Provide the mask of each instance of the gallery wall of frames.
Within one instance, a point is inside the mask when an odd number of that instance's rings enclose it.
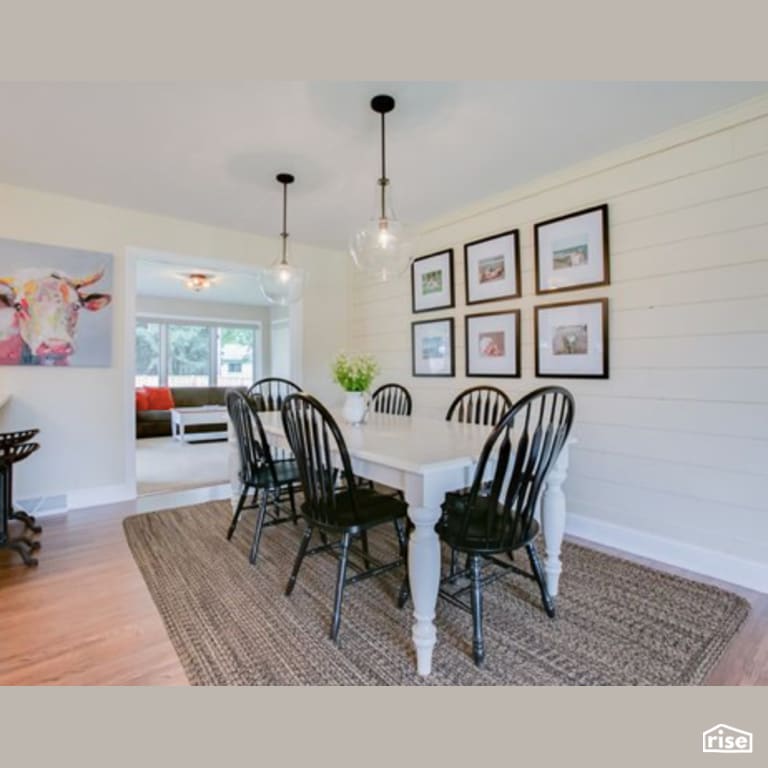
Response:
[[[766,421],[755,418],[755,403],[768,403],[768,369],[754,366],[768,329],[766,239],[768,235],[768,101],[692,125],[514,187],[423,223],[414,235],[418,258],[452,249],[453,305],[415,313],[423,304],[423,289],[414,295],[411,272],[385,285],[351,275],[348,336],[352,350],[373,353],[383,368],[378,381],[403,383],[412,395],[413,415],[441,419],[458,393],[478,383],[500,387],[514,401],[542,385],[563,384],[576,398],[575,438],[566,487],[570,532],[600,536],[621,546],[633,536],[644,546],[648,535],[671,540],[670,552],[686,546],[701,547],[753,562],[765,558],[768,525],[747,541],[737,531],[754,528],[755,507],[764,501],[764,482],[748,483],[743,470],[755,462],[754,440],[766,436]],[[609,321],[603,328],[610,347],[608,378],[544,378],[536,376],[536,318],[540,337],[563,328],[558,338],[566,354],[559,354],[553,337],[539,354],[539,373],[553,373],[551,366],[601,360],[582,352],[584,328],[599,322],[603,304],[607,304]],[[582,249],[546,222],[607,204],[606,248],[591,265],[598,273],[571,280],[584,258]],[[416,326],[427,349],[417,355],[418,372],[451,372],[450,359],[440,352],[441,338],[453,335],[454,377],[413,376],[412,323],[449,319],[442,327]],[[471,317],[519,309],[520,369],[500,363],[517,344],[516,316]],[[450,305],[450,280],[429,276],[426,287]],[[519,377],[466,377],[468,346],[471,373],[494,366]],[[513,230],[496,254],[484,243]],[[606,298],[599,306],[556,306]],[[522,279],[515,285],[517,248]],[[555,253],[546,269],[544,248]],[[741,502],[734,505],[734,488],[739,490]],[[429,262],[415,263],[426,274]],[[767,162],[755,165],[758,151]]]
[[[463,244],[464,297],[465,371],[466,377],[513,378],[521,377],[521,334],[532,333],[535,353],[535,376],[542,378],[588,378],[605,379],[609,377],[609,308],[606,296],[579,301],[577,291],[610,285],[610,254],[608,204],[599,205],[534,223],[535,294],[542,299],[533,307],[533,326],[529,330],[522,327],[520,309],[509,303],[522,298],[520,229],[508,230]],[[411,265],[411,301],[413,314],[453,309],[456,305],[454,282],[456,259],[453,247],[416,258]],[[412,375],[428,377],[451,377],[456,375],[454,316],[411,321]],[[493,311],[493,302],[505,302],[505,310]]]

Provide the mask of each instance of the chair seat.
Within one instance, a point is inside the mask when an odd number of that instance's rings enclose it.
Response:
[[[298,467],[294,459],[287,459],[283,460],[274,460],[273,464],[277,481],[277,485],[281,486],[299,482],[300,480]],[[255,469],[254,476],[255,483],[261,487],[270,486],[274,484],[274,478],[269,466],[263,465]]]
[[[454,549],[481,554],[495,554],[515,550],[531,542],[539,532],[539,524],[533,519],[525,531],[520,526],[521,517],[517,516],[515,527],[504,526],[508,519],[500,503],[495,510],[489,508],[492,502],[489,496],[478,494],[472,507],[468,509],[470,489],[466,488],[447,493],[442,507],[443,515],[436,528],[441,539]]]
[[[312,510],[306,502],[300,507],[303,514],[328,530],[349,531],[353,533],[371,528],[382,523],[389,522],[406,517],[408,506],[402,499],[395,496],[380,493],[374,490],[358,487],[355,491],[355,498],[357,505],[357,516],[355,516],[352,504],[351,493],[347,490],[342,490],[335,495],[336,508],[333,516],[335,521],[333,525],[324,525],[319,523],[317,514]]]

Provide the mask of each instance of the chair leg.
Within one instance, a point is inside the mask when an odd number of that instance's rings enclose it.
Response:
[[[471,575],[471,605],[473,621],[473,656],[475,664],[479,667],[483,666],[485,654],[482,622],[483,622],[482,587],[482,583],[480,557],[476,555],[469,556]]]
[[[533,572],[540,589],[543,604],[547,615],[551,618],[555,618],[555,607],[554,602],[548,591],[545,578],[544,579],[541,563],[535,545],[532,543],[525,546],[527,551],[531,566]]]
[[[368,559],[369,549],[367,531],[363,531],[360,535],[362,551],[363,551],[363,560],[366,568],[370,568],[371,564],[369,558]]]
[[[297,526],[298,522],[295,500],[295,494],[292,482],[288,487],[289,496],[290,500],[291,511],[293,524]]]
[[[397,605],[398,609],[404,608],[410,597],[410,587],[409,576],[406,570],[406,572],[398,595]]]
[[[268,498],[268,488],[263,490],[251,547],[249,554],[249,562],[254,565],[257,559],[259,546],[265,522]]]
[[[337,641],[341,618],[341,609],[346,576],[346,571],[348,559],[351,534],[345,533],[342,539],[341,548],[341,555],[339,562],[333,615],[330,633],[330,638],[333,642]]]
[[[453,579],[456,575],[456,570],[457,558],[455,549],[451,548],[449,574],[449,578]]]
[[[394,523],[399,545],[400,557],[403,559],[405,570],[404,578],[399,591],[397,603],[397,607],[401,609],[405,606],[410,596],[410,588],[408,568],[407,549],[407,540],[405,532],[401,523],[399,520],[395,520]]]
[[[313,529],[311,526],[307,526],[304,532],[292,571],[285,592],[286,596],[289,596],[292,592],[296,582],[298,574],[312,535]]]
[[[227,540],[231,540],[237,525],[248,494],[248,488],[244,487],[239,499],[229,528],[227,534]]]

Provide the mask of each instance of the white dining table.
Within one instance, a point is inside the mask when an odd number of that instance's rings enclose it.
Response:
[[[490,432],[490,427],[420,417],[370,413],[365,424],[357,426],[346,424],[339,410],[330,409],[344,437],[355,474],[402,491],[408,504],[408,515],[414,525],[409,541],[408,563],[414,620],[412,637],[416,652],[418,674],[424,676],[431,672],[433,650],[437,641],[437,631],[434,620],[441,570],[441,547],[435,528],[446,492],[470,486],[481,450]],[[556,597],[562,567],[560,555],[566,520],[566,503],[562,486],[568,470],[568,447],[567,443],[547,477],[539,512],[545,543],[545,573],[549,594]],[[280,412],[259,413],[269,443],[278,448],[288,448]],[[239,493],[239,456],[233,430],[230,425],[230,471],[234,499]]]

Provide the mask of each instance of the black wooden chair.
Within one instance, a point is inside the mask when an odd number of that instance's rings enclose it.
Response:
[[[482,666],[484,658],[482,587],[510,571],[537,581],[546,613],[553,619],[555,607],[546,585],[534,541],[539,529],[534,513],[548,472],[556,460],[568,437],[574,417],[573,395],[561,387],[544,387],[525,396],[504,416],[488,438],[479,459],[472,485],[468,488],[446,494],[442,517],[437,526],[439,537],[455,551],[467,553],[469,566],[460,573],[451,573],[441,581],[440,596],[473,615],[473,655],[476,665]],[[513,563],[511,555],[520,548],[526,549],[532,573],[522,570]],[[483,561],[495,572],[484,576],[480,569]],[[463,596],[470,591],[469,606]],[[469,579],[469,585],[457,586]]]
[[[396,415],[411,416],[412,404],[411,396],[407,389],[401,385],[394,383],[387,383],[376,389],[371,397],[371,409],[375,412]],[[358,484],[374,489],[374,484],[371,480],[358,478]],[[403,499],[401,491],[394,491],[390,489],[389,492],[398,494]]]
[[[489,426],[495,426],[502,417],[512,407],[512,401],[501,389],[487,385],[479,385],[465,390],[458,395],[451,404],[446,415],[446,420]],[[452,549],[450,557],[450,571],[453,575],[456,571],[456,551]]]
[[[371,400],[371,407],[374,412],[410,416],[412,409],[412,401],[411,396],[407,389],[401,385],[394,383],[389,383],[381,386],[374,391]]]
[[[276,377],[269,377],[258,380],[250,386],[246,393],[254,408],[259,411],[279,411],[285,399],[290,393],[303,391],[299,385],[287,379]],[[281,460],[291,459],[290,453],[285,449],[277,448],[273,454]]]
[[[262,411],[276,411],[280,410],[285,399],[291,393],[301,391],[301,387],[295,383],[286,379],[275,377],[269,377],[258,380],[250,386],[246,393],[248,397],[254,398],[254,404]],[[255,396],[262,396],[261,404]]]
[[[501,418],[512,406],[512,401],[504,391],[492,386],[482,385],[466,389],[455,398],[447,412],[445,420],[476,424],[495,426]]]
[[[243,509],[259,508],[258,514],[248,561],[255,563],[258,556],[258,550],[263,528],[290,521],[297,523],[297,518],[294,492],[300,480],[296,463],[293,459],[277,460],[273,458],[257,409],[251,399],[241,392],[230,389],[226,396],[227,410],[235,430],[240,458],[240,478],[243,487],[227,533],[227,540],[232,538]],[[280,504],[284,491],[288,494],[291,510],[290,516],[280,514],[282,510]],[[248,492],[253,492],[252,504],[246,507]],[[270,495],[273,503],[269,508]],[[254,435],[254,424],[258,433]]]
[[[282,409],[282,417],[285,433],[298,465],[304,496],[300,511],[307,524],[286,590],[286,596],[292,593],[304,556],[327,551],[338,557],[339,562],[330,637],[335,643],[339,631],[344,586],[407,564],[407,544],[403,524],[407,511],[407,504],[398,498],[356,485],[347,448],[338,426],[331,415],[319,401],[307,394],[292,394],[287,397]],[[393,524],[397,538],[399,556],[391,562],[383,563],[375,559],[368,551],[366,535],[370,529],[385,524]],[[402,608],[408,597],[407,572],[398,595],[398,606]],[[337,487],[334,454],[347,484],[341,488]],[[308,548],[315,529],[320,535],[322,544],[312,549]],[[351,544],[359,538],[363,541],[362,551],[358,552]],[[356,571],[355,575],[347,577],[347,568]],[[360,557],[362,565],[355,560]]]

